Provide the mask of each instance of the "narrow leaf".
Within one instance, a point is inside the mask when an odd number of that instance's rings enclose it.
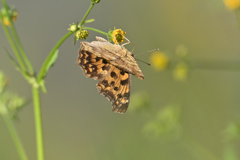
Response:
[[[11,62],[15,67],[18,71],[21,71],[21,69],[18,63],[17,62],[10,54],[7,50],[5,47],[5,50],[2,51],[4,52]]]
[[[39,82],[39,84],[41,88],[43,93],[47,93],[47,91],[45,85],[45,81],[43,80]]]
[[[43,77],[41,77],[43,80],[44,76],[45,78],[51,66],[53,66],[57,58],[59,50],[56,50],[54,53],[54,54],[45,66],[44,70],[43,68],[44,72]]]
[[[88,20],[87,20],[83,23],[90,23],[96,20],[94,19],[90,19]]]

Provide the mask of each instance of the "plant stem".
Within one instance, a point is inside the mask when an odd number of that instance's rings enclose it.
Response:
[[[26,72],[26,67],[22,59],[18,50],[8,29],[9,28],[5,27],[7,26],[2,23],[3,28],[5,32],[11,46],[17,59],[20,66],[23,71]],[[8,9],[6,4],[5,0],[2,0],[3,5],[6,11]],[[0,18],[3,23],[3,18],[2,14],[0,14]]]
[[[44,160],[44,151],[43,142],[42,125],[41,116],[40,99],[39,88],[37,87],[32,86],[32,90],[34,105],[35,124],[36,136],[37,152],[37,159],[40,160]]]
[[[25,51],[24,50],[19,38],[15,28],[13,24],[12,20],[10,20],[10,27],[14,37],[19,50],[20,50],[21,55],[30,72],[31,75],[34,75],[34,70],[31,63],[30,62]]]
[[[238,25],[239,31],[240,29],[240,9],[236,9],[238,10],[235,10],[235,13]]]
[[[4,115],[3,116],[3,117],[8,128],[12,138],[14,142],[19,155],[21,160],[28,160],[27,156],[24,150],[23,145],[22,145],[17,133],[11,120],[8,114]]]
[[[10,23],[10,27],[17,44],[18,48],[20,51],[21,55],[25,62],[29,70],[30,70],[30,74],[32,75],[34,74],[34,70],[24,50],[22,46],[19,38],[17,34],[16,30],[14,26],[11,18],[8,12],[8,7],[5,0],[2,1],[2,2],[4,6],[5,11],[6,9],[6,14],[9,19]]]
[[[72,32],[68,32],[67,34],[62,37],[63,38],[58,41],[58,42],[51,51],[46,59],[43,64],[40,70],[37,80],[37,82],[39,82],[43,79],[41,78],[44,78],[45,70],[46,67],[49,63],[54,55],[56,51],[61,45],[69,36],[73,34]]]
[[[109,34],[107,33],[94,28],[88,27],[84,27],[85,28],[83,29],[90,30],[103,34],[107,36]]]
[[[87,17],[94,5],[94,3],[91,3],[91,5],[86,13],[83,18],[81,22],[80,21],[80,25],[81,27],[84,23]]]

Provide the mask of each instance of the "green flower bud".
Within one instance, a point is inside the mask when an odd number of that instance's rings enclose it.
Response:
[[[77,31],[75,35],[78,41],[79,38],[80,39],[86,39],[88,37],[89,33],[87,30],[81,30]]]
[[[71,26],[67,29],[72,32],[76,32],[78,28],[76,24],[73,23],[73,24],[68,25]]]

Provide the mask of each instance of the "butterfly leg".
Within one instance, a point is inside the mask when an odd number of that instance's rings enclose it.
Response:
[[[127,42],[121,45],[122,46],[129,44],[132,44],[133,46],[133,48],[131,52],[133,52],[133,51],[135,47],[135,45],[134,44],[130,42],[130,40],[125,37],[123,38],[126,39]]]
[[[101,37],[97,37],[96,35],[96,39],[97,41],[106,42],[110,42],[105,39]]]

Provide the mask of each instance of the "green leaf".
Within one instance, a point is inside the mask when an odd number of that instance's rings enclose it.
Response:
[[[9,59],[13,65],[14,65],[16,70],[20,72],[28,81],[31,79],[31,76],[22,70],[17,62],[11,55],[7,50],[6,48],[4,51],[3,49],[3,51]]]
[[[16,70],[21,71],[21,69],[18,63],[17,62],[10,54],[7,50],[6,47],[4,51],[3,49],[3,51],[9,59],[14,66],[15,66]]]
[[[53,66],[57,58],[59,50],[56,50],[50,60],[48,60],[48,63],[44,66],[46,67],[42,69],[44,70],[43,77],[41,77],[42,80],[45,76],[46,77],[47,74],[51,66],[52,67]]]
[[[45,85],[45,81],[43,80],[39,82],[39,84],[41,88],[43,93],[47,93],[47,91]]]
[[[90,23],[96,20],[94,19],[90,19],[88,20],[87,20],[83,23]]]

